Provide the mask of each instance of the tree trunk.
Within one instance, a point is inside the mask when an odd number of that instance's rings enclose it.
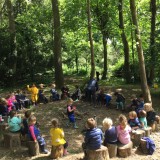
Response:
[[[61,88],[64,84],[64,79],[62,67],[62,63],[61,50],[61,36],[60,19],[58,3],[58,0],[52,0],[52,7],[53,15],[54,31],[54,46],[53,50],[54,54],[54,58],[55,74],[55,83],[57,87],[57,88]]]
[[[76,71],[78,75],[79,69],[78,57],[77,53],[75,59],[76,67]]]
[[[149,79],[152,84],[154,79],[155,73],[153,72],[155,72],[154,68],[155,69],[156,58],[155,43],[155,31],[156,15],[156,0],[151,0],[150,2],[151,18],[151,26],[150,41],[150,50],[151,60],[150,71],[150,75]]]
[[[87,7],[88,21],[88,27],[89,37],[90,45],[91,59],[91,68],[90,79],[94,78],[95,74],[95,67],[94,56],[93,41],[92,34],[91,21],[91,17],[90,4],[90,0],[87,0]]]
[[[9,21],[9,25],[10,41],[10,55],[9,53],[10,57],[9,55],[10,66],[9,68],[12,76],[10,80],[12,82],[9,82],[13,85],[16,81],[15,77],[16,79],[15,73],[16,75],[17,65],[17,51],[16,36],[16,29],[15,24],[14,13],[13,6],[11,2],[11,0],[7,0],[6,2],[7,6],[8,16]]]
[[[118,11],[119,9],[119,27],[121,30],[121,36],[123,44],[124,50],[124,75],[126,82],[126,83],[130,83],[131,78],[130,73],[129,57],[129,47],[127,39],[125,34],[124,27],[123,12],[123,0],[119,0]]]
[[[130,0],[130,7],[132,18],[133,23],[135,27],[135,31],[136,45],[137,50],[138,54],[139,63],[140,73],[141,83],[141,87],[143,94],[145,102],[151,102],[151,97],[149,88],[148,88],[146,76],[145,65],[143,51],[142,47],[142,43],[140,35],[140,33],[138,25],[137,14],[135,4],[135,0]]]
[[[107,38],[105,34],[106,33],[102,33],[103,37],[103,44],[104,52],[103,50],[104,56],[104,65],[103,72],[102,79],[106,79],[107,77],[107,69],[108,71],[107,64],[107,59],[108,55],[107,50]]]

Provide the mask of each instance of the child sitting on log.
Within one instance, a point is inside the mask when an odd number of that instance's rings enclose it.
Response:
[[[74,107],[73,105],[72,107],[73,101],[70,97],[67,102],[67,114],[69,119],[69,123],[67,123],[67,125],[68,127],[70,123],[73,123],[75,129],[77,129],[78,128],[76,124],[75,115],[75,113],[74,113],[76,109],[75,105]]]
[[[60,97],[56,89],[56,85],[54,84],[52,84],[51,87],[52,87],[50,91],[52,95],[50,98],[51,101],[56,101],[60,99]]]
[[[131,103],[128,107],[127,110],[130,111],[135,111],[135,108],[139,107],[138,106],[139,101],[135,94],[134,93],[131,97]]]
[[[125,103],[125,98],[122,94],[117,91],[113,94],[116,96],[116,108],[117,110],[120,109],[123,111],[125,106],[124,107]]]
[[[147,119],[146,118],[147,114],[145,110],[141,110],[139,113],[139,120],[141,124],[141,126],[143,129],[147,128]]]
[[[147,115],[146,116],[147,122],[149,126],[153,125],[155,120],[156,120],[156,113],[152,107],[152,104],[150,103],[145,103],[144,106],[144,110],[145,110]]]
[[[128,144],[131,140],[130,134],[131,130],[131,127],[128,125],[126,116],[122,114],[119,116],[119,125],[117,127],[117,133],[119,142],[123,144]]]
[[[34,143],[38,142],[39,145],[42,152],[42,153],[47,154],[48,154],[48,150],[45,149],[45,145],[46,145],[44,138],[41,136],[40,131],[35,125],[36,123],[36,117],[33,115],[31,115],[28,120],[28,124],[29,128],[28,137],[30,140],[36,142]]]
[[[7,100],[4,98],[0,98],[0,115],[5,116],[9,115],[8,114]]]
[[[135,111],[131,111],[130,113],[129,111],[129,118],[128,123],[132,129],[133,130],[135,130],[141,128],[141,125],[137,116],[137,113]]]
[[[81,90],[77,84],[75,87],[75,90],[71,97],[74,101],[79,101],[81,97]]]
[[[105,137],[104,142],[104,146],[106,146],[108,144],[116,144],[118,140],[117,137],[117,130],[115,126],[113,126],[113,124],[112,119],[106,117],[103,121],[102,124],[103,124],[103,128],[105,132],[104,139]]]
[[[22,121],[20,117],[18,115],[17,117],[17,113],[16,110],[11,110],[9,114],[10,115],[8,119],[9,131],[15,133],[17,132],[21,132],[21,123]]]
[[[54,155],[52,155],[53,153],[53,148],[58,146],[63,145],[64,149],[63,154],[64,156],[68,154],[67,150],[68,144],[64,138],[64,133],[63,129],[59,128],[59,122],[57,118],[53,118],[55,119],[52,119],[52,128],[50,130],[51,140],[52,144],[51,157],[52,158],[54,158]]]
[[[101,130],[102,129],[96,128],[96,124],[97,125],[95,120],[93,119],[95,118],[89,118],[86,123],[86,126],[87,130],[85,134],[84,143],[83,142],[82,147],[84,151],[84,152],[86,156],[87,150],[96,150],[100,148],[101,146],[103,134]]]

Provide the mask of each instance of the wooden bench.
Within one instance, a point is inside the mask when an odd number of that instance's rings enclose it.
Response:
[[[118,144],[118,148],[117,153],[118,151],[118,156],[123,157],[121,158],[125,158],[131,155],[133,146],[133,142],[131,140],[129,143],[124,145],[125,144]]]
[[[17,148],[17,149],[21,147],[20,133],[11,133],[7,132],[9,133],[4,133],[3,137],[4,135],[4,146],[11,149],[13,148]]]
[[[139,146],[140,142],[140,139],[145,136],[145,131],[141,129],[138,129],[133,132],[133,130],[131,134],[131,139],[133,143],[134,148],[135,146]]]
[[[155,122],[151,125],[149,126],[152,128],[152,132],[157,132],[158,130],[158,125],[157,121],[153,121]]]
[[[38,142],[31,141],[27,141],[27,145],[29,154],[31,156],[35,156],[40,154],[40,151]]]
[[[108,148],[102,145],[101,144],[101,148],[96,150],[86,150],[86,154],[84,158],[86,160],[109,160],[109,157]]]
[[[150,127],[148,127],[144,129],[145,133],[145,136],[148,137],[150,136],[152,132],[152,128]]]
[[[8,127],[8,123],[2,122],[4,123],[0,123],[0,132],[4,132],[7,131]]]
[[[61,158],[63,155],[64,149],[63,145],[58,145],[60,146],[52,146],[51,151],[51,153],[50,158],[54,159]]]
[[[118,156],[117,155],[117,146],[118,148],[117,144],[111,144],[107,143],[106,145],[108,149],[110,159],[111,158]]]

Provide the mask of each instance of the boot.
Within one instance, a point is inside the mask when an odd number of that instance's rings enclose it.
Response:
[[[48,154],[49,151],[46,149],[45,150],[45,145],[41,145],[40,148],[42,153],[47,154]]]
[[[77,129],[78,129],[78,125],[77,127],[76,123],[74,123],[74,128]]]

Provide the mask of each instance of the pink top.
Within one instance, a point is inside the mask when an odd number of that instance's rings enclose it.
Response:
[[[7,104],[9,113],[12,109],[13,104],[11,100],[12,99],[7,99]]]
[[[131,140],[130,136],[131,128],[131,127],[127,125],[125,129],[121,129],[120,125],[118,125],[117,128],[117,133],[119,141],[123,144],[128,144]]]
[[[34,125],[30,125],[29,128],[29,130],[34,141],[36,140],[36,136],[34,132]]]

